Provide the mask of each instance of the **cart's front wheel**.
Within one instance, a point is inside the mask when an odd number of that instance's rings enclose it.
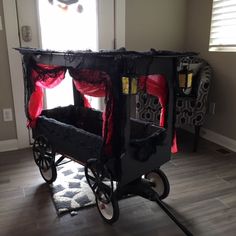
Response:
[[[162,200],[166,198],[169,194],[170,188],[169,182],[167,177],[164,173],[164,172],[159,169],[155,169],[157,170],[154,170],[145,175],[145,178],[149,180],[153,186],[152,187],[153,190],[159,195],[159,199]]]
[[[110,201],[106,201],[108,200],[106,195],[103,190],[99,195],[99,192],[96,198],[96,202],[97,208],[102,218],[106,223],[111,224],[117,221],[119,217],[119,207],[117,199],[114,197],[114,193],[112,196],[109,200]],[[109,192],[106,193],[109,194]]]
[[[49,184],[55,181],[57,177],[57,172],[55,162],[55,154],[50,144],[46,138],[42,136],[40,136],[36,138],[33,145],[33,151],[34,159],[39,168],[41,174],[44,180]]]
[[[89,159],[86,164],[85,167],[85,176],[87,181],[93,192],[96,197],[96,198],[100,198],[102,192],[104,196],[106,197],[101,200],[106,201],[105,203],[109,203],[111,197],[113,193],[114,185],[113,187],[113,182],[111,174],[104,164],[103,166],[97,159]]]

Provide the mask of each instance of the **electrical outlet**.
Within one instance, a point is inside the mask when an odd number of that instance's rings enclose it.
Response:
[[[4,122],[13,121],[12,109],[10,108],[7,108],[3,109],[3,120],[6,121]]]

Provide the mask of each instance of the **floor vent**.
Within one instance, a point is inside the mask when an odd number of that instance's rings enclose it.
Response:
[[[227,154],[231,153],[231,152],[223,148],[219,148],[221,149],[217,149],[216,151],[222,154]]]

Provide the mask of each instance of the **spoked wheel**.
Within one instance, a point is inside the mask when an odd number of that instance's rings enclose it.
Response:
[[[166,198],[169,194],[170,188],[169,182],[167,177],[164,173],[164,172],[159,169],[155,169],[157,170],[154,170],[145,175],[146,180],[147,179],[153,184],[152,189],[159,195],[159,199],[162,200]]]
[[[85,175],[88,183],[96,197],[96,204],[99,212],[103,220],[107,223],[111,224],[118,220],[119,216],[119,209],[118,202],[115,197],[113,190],[114,189],[113,184],[112,177],[110,173],[107,168],[103,165],[96,159],[89,159],[85,167]]]
[[[110,173],[106,167],[100,163],[100,161],[96,159],[89,159],[86,164],[85,169],[85,176],[88,183],[96,197],[99,198],[101,193],[102,193],[106,196],[107,202],[108,203],[113,193],[113,184],[112,177]]]
[[[50,144],[46,138],[42,136],[40,136],[36,138],[33,145],[33,153],[35,162],[38,166],[41,174],[44,180],[49,184],[55,181],[57,177],[57,174],[55,162],[55,154]]]

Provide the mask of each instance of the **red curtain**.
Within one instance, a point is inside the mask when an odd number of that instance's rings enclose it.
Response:
[[[161,105],[162,106],[160,120],[160,126],[164,127],[166,112],[166,105],[167,101],[168,89],[167,83],[165,77],[161,75],[150,75],[146,76],[141,76],[139,79],[139,87],[143,90],[150,95],[154,96],[158,98]]]
[[[43,88],[39,87],[40,86],[35,86],[35,89],[31,96],[29,101],[28,104],[28,112],[30,119],[30,121],[28,125],[31,127],[34,127],[36,118],[40,115],[42,110],[43,104],[43,94],[44,96]]]
[[[41,114],[43,106],[44,88],[53,88],[59,84],[64,79],[66,70],[64,67],[52,66],[45,65],[41,64],[38,64],[32,69],[31,74],[31,79],[34,85],[34,90],[30,97],[28,104],[28,111],[30,120],[29,125],[30,127],[34,127],[37,117]]]
[[[74,84],[76,88],[80,93],[84,101],[84,107],[86,107],[90,108],[91,106],[88,100],[84,95],[92,96],[95,97],[105,97],[105,86],[102,84],[98,86],[94,86],[93,84],[90,84],[86,82],[82,81],[73,80]]]
[[[95,85],[87,82],[74,80],[74,83],[76,88],[80,93],[91,96],[96,97],[105,97],[106,93],[105,90],[106,88],[104,83],[98,84]]]
[[[140,89],[144,90],[147,94],[154,96],[158,98],[160,103],[162,107],[160,117],[160,126],[163,127],[165,123],[166,117],[166,109],[168,94],[168,87],[167,82],[164,76],[157,74],[159,75],[154,74],[156,75],[141,76],[139,79],[139,85]],[[177,145],[176,134],[175,134],[171,150],[173,152],[171,153],[176,153],[178,150]]]
[[[111,155],[112,151],[112,146],[111,144],[113,132],[113,102],[111,82],[110,78],[108,74],[102,71],[93,70],[87,69],[77,70],[73,68],[69,70],[70,74],[73,78],[76,89],[80,92],[82,96],[87,95],[95,97],[105,97],[107,102],[106,103],[106,109],[103,113],[103,137],[105,141],[105,147],[104,151],[107,155]],[[90,107],[89,103],[84,96],[84,107]]]

